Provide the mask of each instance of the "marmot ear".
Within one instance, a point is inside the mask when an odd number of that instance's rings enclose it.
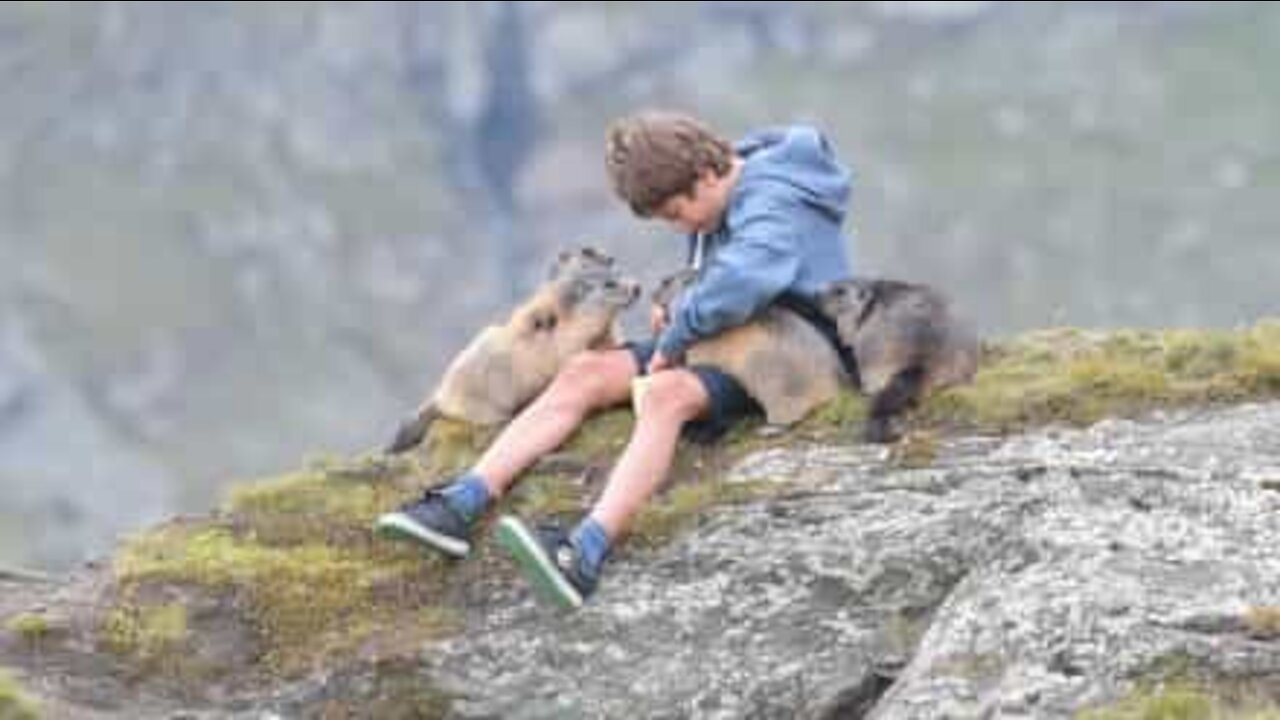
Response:
[[[584,255],[594,260],[600,261],[608,267],[612,267],[614,263],[614,258],[593,246],[585,246],[583,250]]]
[[[563,250],[557,254],[556,259],[549,264],[546,274],[546,280],[551,281],[556,279],[562,267],[567,261],[569,257],[569,251]]]

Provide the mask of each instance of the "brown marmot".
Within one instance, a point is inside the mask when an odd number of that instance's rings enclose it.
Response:
[[[863,392],[873,398],[864,436],[870,442],[889,442],[897,438],[892,420],[903,411],[915,407],[926,394],[945,387],[971,381],[977,371],[980,349],[977,334],[954,311],[948,299],[935,289],[925,285],[884,279],[855,278],[828,284],[818,295],[819,308],[836,322],[841,340],[852,350],[857,362]]]
[[[747,322],[693,343],[686,351],[685,364],[714,366],[734,378],[763,409],[768,423],[772,425],[787,426],[799,421],[820,405],[837,397],[842,383],[848,380],[832,343],[809,322],[790,310],[770,306]],[[671,311],[680,294],[696,277],[694,270],[686,269],[662,279],[651,295],[651,301]]]
[[[611,258],[597,251],[573,251],[558,257],[548,275],[552,276],[512,312],[505,324],[486,327],[450,363],[436,388],[413,415],[402,422],[385,452],[401,453],[419,444],[434,420],[442,416],[479,425],[496,425],[507,421],[549,384],[570,357],[587,349],[611,347],[617,343],[618,315],[640,295],[639,283],[618,273]]]

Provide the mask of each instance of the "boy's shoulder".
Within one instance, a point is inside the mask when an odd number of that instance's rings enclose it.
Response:
[[[795,123],[765,126],[748,131],[734,144],[735,150],[748,155],[756,151],[773,147],[789,147],[797,144],[806,145],[823,145],[826,141],[826,133],[816,125],[807,123]]]

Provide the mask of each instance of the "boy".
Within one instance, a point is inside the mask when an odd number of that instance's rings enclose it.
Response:
[[[697,340],[744,322],[770,303],[780,302],[801,312],[838,344],[832,325],[812,311],[812,299],[821,286],[850,276],[841,226],[848,208],[850,177],[818,130],[802,126],[760,131],[733,146],[696,119],[677,112],[649,111],[617,119],[607,131],[606,168],[613,191],[640,218],[659,218],[688,236],[690,261],[698,276],[670,318],[655,306],[650,319],[656,339],[609,350],[586,352],[570,361],[546,390],[512,420],[469,472],[378,520],[379,533],[414,539],[455,557],[467,555],[471,525],[538,458],[563,443],[590,413],[629,401],[633,378],[651,375],[629,443],[615,465],[595,507],[570,533],[552,527],[533,530],[511,515],[499,519],[496,535],[533,582],[565,608],[578,608],[595,590],[605,558],[667,474],[682,430],[704,441],[717,439],[738,418],[756,410],[754,402],[732,378],[712,367],[683,367],[683,351]]]

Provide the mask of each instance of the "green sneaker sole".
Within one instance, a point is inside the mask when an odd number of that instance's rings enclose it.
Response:
[[[521,521],[512,516],[504,516],[499,521],[495,532],[498,543],[509,552],[538,592],[562,609],[569,610],[580,608],[583,604],[582,596],[564,577],[554,563],[547,555],[534,534],[527,529]]]
[[[392,540],[409,540],[455,558],[462,558],[468,555],[471,546],[468,542],[438,533],[415,522],[400,513],[389,513],[379,518],[374,527],[375,534],[380,537]]]

